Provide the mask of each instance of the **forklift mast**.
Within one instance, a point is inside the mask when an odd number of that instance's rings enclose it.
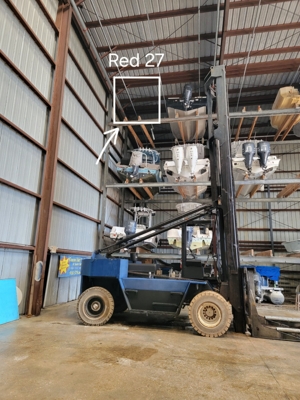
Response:
[[[244,333],[246,329],[246,324],[243,295],[243,286],[242,271],[240,267],[236,217],[235,198],[234,182],[232,173],[231,152],[228,103],[226,83],[225,66],[218,66],[212,67],[205,79],[205,90],[207,98],[208,126],[208,141],[211,169],[211,187],[213,207],[216,211],[217,257],[217,265],[221,282],[220,293],[231,303],[233,310],[235,331]],[[212,110],[214,98],[216,102],[218,121],[212,121]],[[213,127],[217,125],[217,129]]]

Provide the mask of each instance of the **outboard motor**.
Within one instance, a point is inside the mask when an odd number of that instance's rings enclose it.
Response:
[[[132,172],[131,177],[135,176],[138,174],[139,166],[142,164],[143,160],[143,155],[141,152],[137,151],[133,151],[130,159],[129,166],[131,166],[133,167],[133,171]]]
[[[175,146],[171,148],[172,154],[172,158],[175,164],[176,168],[178,174],[180,174],[182,169],[184,158],[184,147],[182,146]]]
[[[191,85],[189,84],[185,84],[183,94],[184,106],[185,112],[190,106],[190,101],[192,97],[192,92],[193,90]]]
[[[188,145],[186,148],[186,160],[187,160],[190,171],[191,176],[193,177],[195,173],[195,169],[197,164],[198,154],[198,150],[197,146],[193,145]]]
[[[259,142],[257,145],[257,154],[259,158],[260,167],[264,169],[266,169],[267,168],[267,164],[268,158],[270,154],[270,143],[268,142]]]
[[[255,144],[252,142],[244,142],[242,146],[242,155],[243,155],[245,159],[244,161],[246,168],[250,171],[252,166],[253,158],[256,152],[255,148]]]

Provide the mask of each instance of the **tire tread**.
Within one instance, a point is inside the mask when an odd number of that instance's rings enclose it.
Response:
[[[231,324],[233,316],[232,313],[232,308],[229,302],[224,299],[220,294],[212,291],[203,291],[205,292],[198,293],[192,300],[189,307],[189,318],[192,325],[195,331],[201,335],[207,337],[219,337],[225,334],[228,330]],[[221,300],[228,314],[227,319],[225,324],[221,330],[217,332],[211,332],[211,333],[203,331],[197,324],[197,321],[194,320],[193,311],[193,307],[196,302],[203,297],[207,297],[205,296],[210,296],[214,297],[219,300]]]

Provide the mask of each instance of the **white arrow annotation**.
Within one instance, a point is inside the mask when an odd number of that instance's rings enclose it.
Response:
[[[98,165],[103,154],[106,148],[110,142],[111,141],[114,139],[114,145],[116,145],[118,135],[119,131],[119,128],[116,128],[112,129],[103,133],[105,135],[112,133],[110,137],[105,144],[96,162],[96,165]]]

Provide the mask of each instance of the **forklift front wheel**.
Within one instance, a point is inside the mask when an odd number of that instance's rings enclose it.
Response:
[[[220,294],[212,291],[205,291],[196,295],[191,301],[189,309],[189,318],[193,327],[200,335],[208,337],[219,337],[226,333],[232,321],[232,309],[230,303],[225,300]]]
[[[114,311],[114,302],[113,297],[110,292],[105,289],[101,287],[91,287],[83,292],[78,299],[77,308],[77,312],[79,317],[85,325],[98,326],[103,325],[108,322],[112,315]]]

